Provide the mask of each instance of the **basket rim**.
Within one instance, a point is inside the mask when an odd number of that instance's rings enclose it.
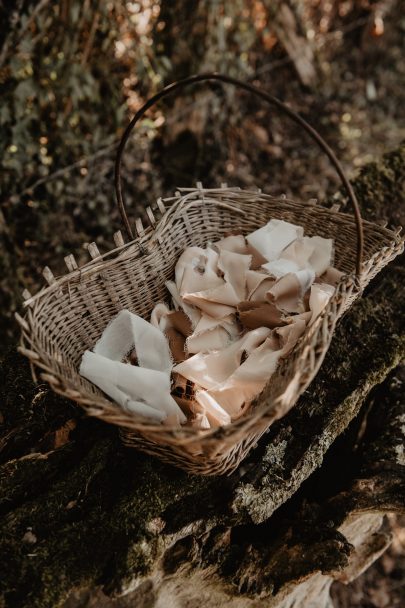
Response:
[[[55,277],[49,267],[44,268],[43,275],[48,285],[43,286],[33,296],[25,289],[23,293],[24,299],[22,303],[24,308],[30,306],[40,298],[59,286],[73,279],[83,277],[108,267],[108,261],[114,263],[117,256],[124,260],[127,254],[131,254],[135,247],[139,247],[139,256],[143,255],[154,241],[157,232],[176,203],[180,201],[185,201],[189,203],[194,203],[198,201],[198,196],[202,196],[206,193],[213,195],[227,193],[237,195],[253,195],[268,201],[291,205],[299,207],[316,205],[315,198],[306,203],[282,196],[278,197],[265,193],[260,189],[243,189],[239,187],[222,186],[218,188],[204,188],[198,184],[196,188],[177,188],[175,196],[157,199],[165,207],[165,211],[157,222],[153,221],[149,218],[149,225],[144,229],[132,240],[126,243],[124,242],[121,231],[115,232],[116,240],[122,239],[122,244],[114,247],[100,255],[96,243],[90,243],[88,248],[95,247],[96,255],[89,252],[92,258],[81,266],[71,270],[67,260],[70,256],[65,256],[65,261],[68,266],[68,272]],[[362,223],[366,227],[376,227],[397,245],[405,243],[405,235],[401,237],[402,226],[388,228],[377,223],[362,218]],[[342,218],[352,217],[350,213],[339,211],[340,206],[333,203],[328,207],[323,204],[316,206],[323,211]],[[369,263],[368,259],[362,261],[362,275],[364,269]],[[356,276],[355,270],[345,276]],[[204,203],[210,203],[211,201],[204,199]]]

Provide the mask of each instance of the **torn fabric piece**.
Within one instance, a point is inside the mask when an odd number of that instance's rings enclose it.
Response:
[[[235,316],[232,314],[219,319],[205,314],[201,318],[194,331],[194,334],[197,335],[213,329],[219,325],[228,331],[230,335],[234,336],[238,335],[239,332],[237,328],[235,330]]]
[[[235,340],[240,335],[240,327],[236,320],[234,315],[228,315],[222,318],[216,318],[206,314],[203,314],[192,335],[187,338],[186,345],[186,349],[189,354],[194,354],[200,351],[208,351],[226,347],[231,342]]]
[[[211,244],[211,248],[219,252],[223,250],[239,254],[247,255],[249,254],[245,238],[242,234],[237,235],[231,235],[224,238]]]
[[[171,354],[167,340],[161,330],[127,310],[122,310],[107,326],[94,348],[94,352],[88,351],[83,354],[79,372],[96,385],[126,410],[161,422],[170,417],[178,424],[185,422],[186,418],[170,394],[170,374],[172,366]],[[134,347],[138,366],[131,365],[122,361]]]
[[[151,314],[150,323],[155,327],[163,331],[166,325],[166,319],[167,315],[171,312],[165,303],[159,303],[155,305],[155,306]]]
[[[211,427],[223,426],[231,423],[231,417],[218,403],[207,391],[196,391],[196,399],[202,408],[202,410],[207,418]]]
[[[267,293],[267,298],[277,306],[281,310],[292,313],[298,313],[305,312],[303,300],[303,296],[310,286],[315,277],[314,272],[310,270],[306,269],[293,273],[289,273],[277,280]]]
[[[186,418],[170,394],[170,376],[164,371],[160,371],[133,366],[116,360],[112,360],[104,356],[87,350],[83,356],[80,368],[80,374],[95,384],[108,395],[115,400],[126,410],[161,421],[171,415],[176,417],[177,424],[185,422]]]
[[[221,318],[235,312],[235,308],[239,301],[238,297],[235,292],[231,284],[223,282],[221,286],[211,289],[199,292],[189,293],[184,293],[182,297],[185,302],[199,308],[201,312],[205,313],[216,318]]]
[[[253,256],[231,252],[226,250],[222,250],[219,255],[218,264],[218,269],[224,273],[225,282],[231,285],[239,301],[245,299],[246,295],[246,273],[249,269],[252,257]]]
[[[247,243],[268,261],[274,260],[278,258],[283,250],[294,240],[303,236],[304,232],[302,227],[277,219],[272,219],[264,226],[246,236]]]
[[[170,350],[166,340],[161,331],[139,316],[127,310],[121,310],[118,314],[107,326],[94,348],[94,353],[115,361],[122,361],[127,354],[135,347],[139,365],[144,368],[161,371],[169,375],[172,367]]]
[[[281,277],[288,273],[296,273],[301,270],[308,269],[314,272],[317,277],[324,273],[331,264],[333,256],[333,243],[332,239],[327,239],[317,236],[312,237],[305,237],[299,238],[294,241],[281,253],[279,258],[262,265],[263,268],[271,275],[277,278]]]
[[[240,302],[237,308],[240,321],[244,327],[251,330],[261,327],[266,327],[272,329],[280,326],[287,325],[285,319],[281,312],[273,303],[264,300],[259,302],[244,301]]]
[[[280,257],[283,259],[289,260],[297,264],[300,269],[307,268],[312,268],[315,272],[316,276],[319,276],[325,272],[328,267],[332,265],[333,257],[333,240],[324,238],[319,236],[303,237],[295,241],[286,248],[282,253]]]
[[[186,355],[185,348],[186,338],[178,331],[173,327],[170,326],[165,328],[164,332],[169,344],[169,346],[173,360],[176,363],[186,360]]]
[[[280,347],[281,351],[280,356],[284,358],[289,355],[306,329],[308,321],[312,313],[310,312],[290,317],[290,322],[288,325],[275,329],[275,333],[279,339]]]
[[[247,300],[258,301],[264,300],[266,298],[266,294],[275,283],[275,279],[271,277],[266,273],[250,270],[246,272],[247,290]]]
[[[208,247],[206,256],[202,256],[206,262],[202,274],[195,270],[196,266],[192,269],[183,268],[181,276],[181,288],[176,282],[180,296],[184,302],[215,318],[221,318],[232,313],[239,301],[245,297],[246,285],[246,275],[252,256],[247,256],[225,250],[221,250],[219,255]],[[224,275],[224,280],[215,273],[222,271]],[[209,274],[207,280],[203,279]]]
[[[251,266],[251,270],[257,270],[261,268],[262,264],[266,263],[268,261],[259,252],[250,245],[248,243],[247,248],[247,254],[251,255],[252,257]]]
[[[175,280],[178,291],[181,297],[186,293],[198,292],[218,287],[224,283],[223,279],[217,275],[218,253],[209,248],[203,249],[196,247],[191,247],[186,249],[180,257],[175,268]]]
[[[262,344],[253,350],[246,359],[222,385],[207,391],[207,395],[221,407],[230,415],[232,420],[239,418],[244,412],[252,400],[260,393],[275,370],[281,353],[273,350],[271,341],[265,340]]]
[[[184,360],[186,356],[185,346],[187,337],[192,333],[191,322],[183,310],[179,310],[171,311],[164,303],[158,303],[153,310],[151,314],[151,324],[161,330],[167,338],[173,361],[177,363]]]
[[[223,411],[233,419],[239,418],[248,404],[264,386],[276,367],[281,351],[273,351],[274,341],[266,339],[270,336],[270,329],[262,328],[250,331],[235,343],[223,350],[205,355],[199,353],[174,368],[176,372],[191,380],[206,390],[197,390],[195,398],[203,408],[212,427],[225,424]],[[244,355],[248,357],[242,361]]]
[[[172,281],[166,281],[165,284],[172,297],[173,303],[176,309],[182,309],[187,316],[190,320],[193,328],[196,326],[201,317],[201,312],[194,307],[195,306],[188,305],[183,301],[178,291],[176,284]]]
[[[180,311],[169,311],[167,316],[167,320],[168,324],[186,338],[191,335],[192,331],[192,327],[191,322],[189,318],[183,311],[179,310]]]
[[[249,353],[262,343],[266,339],[270,333],[269,328],[259,328],[259,329],[248,332],[238,340],[221,351],[215,351],[211,353],[198,353],[181,363],[175,366],[173,370],[202,387],[207,389],[212,388],[225,381],[236,369],[240,364],[244,352]]]
[[[287,274],[293,273],[297,273],[301,268],[299,264],[295,261],[282,258],[277,259],[262,265],[262,268],[266,270],[271,276],[277,279],[281,278]]]
[[[309,301],[309,307],[312,312],[311,321],[310,319],[309,325],[312,325],[315,320],[322,312],[327,305],[330,299],[335,292],[335,288],[329,284],[323,283],[314,283],[311,288],[310,296]]]
[[[330,266],[326,270],[320,277],[319,281],[323,283],[326,283],[333,286],[337,286],[341,279],[344,275],[344,273],[340,271],[336,268]]]
[[[211,428],[210,423],[207,416],[203,413],[199,413],[195,415],[195,417],[191,419],[190,424],[193,427],[204,430]]]
[[[230,337],[227,331],[222,326],[218,325],[210,330],[198,334],[194,334],[187,339],[186,346],[187,352],[190,354],[194,354],[201,351],[204,352],[222,349],[228,345],[230,341]]]

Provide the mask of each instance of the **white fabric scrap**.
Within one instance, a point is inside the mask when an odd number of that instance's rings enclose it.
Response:
[[[262,265],[262,268],[266,270],[269,274],[277,279],[282,277],[290,273],[297,273],[301,268],[299,264],[295,261],[282,258],[277,259]]]
[[[122,310],[107,326],[94,348],[94,353],[115,361],[122,361],[134,346],[140,367],[165,372],[169,377],[172,366],[172,360],[169,346],[167,340],[160,330],[153,326],[141,317],[126,310]]]
[[[175,415],[177,424],[185,422],[186,418],[175,401],[170,394],[170,377],[164,372],[142,368],[106,358],[90,351],[86,351],[83,356],[79,373],[92,382],[118,403],[124,410],[163,422],[170,415]]]
[[[164,334],[158,329],[140,317],[127,310],[122,310],[107,327],[94,348],[94,352],[86,351],[82,357],[79,373],[92,382],[119,404],[125,410],[161,422],[169,418],[175,424],[185,423],[186,417],[170,394],[170,377],[172,362],[169,346]],[[122,360],[134,347],[140,367],[121,362]]]
[[[305,237],[296,240],[283,251],[281,257],[284,259],[292,261],[297,264],[300,268],[312,268],[315,272],[316,276],[321,276],[332,263],[334,251],[333,250],[333,240],[324,238],[319,236]]]
[[[155,305],[151,315],[150,323],[155,327],[163,332],[167,326],[167,316],[171,311],[165,303],[159,303]]]
[[[266,260],[271,261],[277,259],[286,247],[297,238],[303,237],[304,232],[302,227],[281,220],[273,219],[264,226],[248,235],[246,239],[250,246],[263,256]]]

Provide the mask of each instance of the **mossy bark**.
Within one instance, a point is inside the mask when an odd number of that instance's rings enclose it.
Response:
[[[192,606],[210,589],[210,606],[259,606],[264,597],[269,606],[278,606],[301,585],[302,593],[326,594],[329,582],[346,570],[354,551],[352,540],[341,531],[358,510],[375,514],[405,508],[404,448],[405,406],[399,401],[401,377],[390,375],[404,357],[405,341],[400,313],[405,294],[405,271],[398,259],[383,271],[340,323],[320,373],[292,411],[276,424],[234,474],[226,478],[193,477],[142,454],[124,449],[119,443],[115,429],[84,417],[77,407],[50,392],[46,386],[33,386],[27,363],[12,351],[1,365],[2,382],[0,410],[3,418],[0,459],[1,514],[0,547],[3,574],[0,584],[4,607],[60,607],[69,596],[66,606],[155,606],[165,598],[185,597],[183,605]],[[398,206],[405,177],[405,147],[363,170],[355,184],[366,217],[387,218],[398,223]],[[386,537],[382,531],[376,541],[381,550]],[[382,393],[377,387],[388,377]],[[362,412],[370,409],[366,424]],[[335,440],[349,427],[342,439]]]

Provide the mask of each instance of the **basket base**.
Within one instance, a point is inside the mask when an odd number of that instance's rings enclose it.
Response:
[[[256,432],[246,436],[241,443],[231,446],[229,450],[225,451],[225,443],[218,443],[215,452],[208,453],[204,445],[203,437],[187,445],[178,446],[166,445],[160,445],[129,429],[120,427],[119,435],[125,447],[136,449],[156,457],[167,464],[174,465],[191,474],[208,476],[229,475],[233,473],[252,448],[256,446],[258,440],[265,430],[260,435]]]

